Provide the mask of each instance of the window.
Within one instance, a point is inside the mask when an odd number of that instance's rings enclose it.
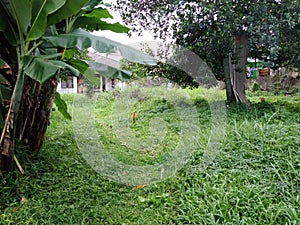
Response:
[[[61,83],[61,87],[62,89],[69,88],[74,88],[73,79],[73,77],[71,77],[66,81],[67,80],[62,80]]]

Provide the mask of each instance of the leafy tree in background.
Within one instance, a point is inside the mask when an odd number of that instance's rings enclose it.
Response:
[[[198,87],[199,85],[190,75],[176,67],[176,66],[165,63],[159,62],[155,65],[144,65],[142,64],[129,62],[128,60],[123,60],[121,63],[121,68],[128,70],[132,72],[131,80],[140,80],[138,79],[149,77],[153,79],[159,78],[164,78],[171,82],[175,83],[184,88],[187,87]]]
[[[298,0],[223,0],[193,1],[153,0],[149,1],[141,0],[117,0],[116,6],[126,24],[132,26],[134,31],[140,32],[143,29],[149,29],[153,31],[157,37],[164,39],[171,37],[175,40],[176,44],[181,45],[190,49],[202,58],[212,69],[217,79],[225,81],[228,101],[235,101],[249,104],[245,94],[244,81],[245,83],[245,76],[246,60],[248,56],[266,60],[267,59],[274,63],[274,67],[287,66],[299,66],[300,58],[300,27],[299,22],[300,8]]]
[[[109,68],[109,72],[101,70],[102,66],[95,62],[90,62],[84,59],[81,52],[85,49],[92,47],[99,52],[107,52],[119,50],[123,56],[132,61],[142,62],[151,62],[150,58],[131,48],[105,38],[91,35],[88,31],[99,30],[110,30],[116,32],[126,32],[130,30],[118,23],[111,24],[104,21],[103,19],[112,17],[104,7],[99,5],[103,1],[97,0],[0,0],[0,97],[1,103],[0,126],[1,130],[0,149],[0,171],[8,171],[13,169],[13,159],[17,161],[15,155],[15,142],[20,141],[30,146],[33,152],[37,153],[42,145],[47,127],[49,123],[50,115],[54,101],[65,117],[71,118],[66,109],[66,105],[56,91],[58,80],[65,76],[77,76],[81,74],[90,81],[96,84],[100,82],[95,76],[96,71],[111,77],[128,78],[129,74],[125,71],[119,71],[114,68]]]

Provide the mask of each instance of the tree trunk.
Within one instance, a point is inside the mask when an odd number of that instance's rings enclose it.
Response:
[[[240,102],[247,105],[249,108],[250,104],[245,93],[245,86],[246,76],[245,78],[246,70],[246,65],[249,48],[248,50],[248,37],[246,33],[242,33],[242,34],[237,35],[235,41],[235,46],[234,57],[237,62],[230,63],[231,79],[231,81],[233,88],[234,93],[238,103],[239,102]]]
[[[2,102],[0,108],[2,115],[6,115],[1,119],[5,119],[4,124],[1,131],[0,146],[0,172],[12,171],[14,167],[13,159],[15,150],[14,131],[14,119],[15,115],[13,111],[13,102],[8,100],[2,100]],[[5,76],[6,74],[10,75],[11,81],[15,82],[14,78],[16,78],[18,73],[17,65],[13,63],[11,68],[9,68],[9,72],[7,73],[6,73],[2,71],[1,75]],[[0,56],[2,53],[2,51],[0,51]],[[15,93],[16,89],[12,92]]]
[[[14,140],[17,139],[21,140],[24,144],[29,145],[32,151],[36,154],[38,153],[44,140],[45,135],[49,122],[57,86],[57,80],[51,79],[43,85],[29,78],[27,78],[25,87],[24,87],[19,111],[18,115],[14,115],[14,113],[9,113],[8,124],[5,130],[0,147],[0,171],[13,171],[14,147]],[[14,120],[13,116],[17,116],[16,120]],[[15,122],[17,126],[13,126]]]
[[[44,84],[41,84],[32,80],[29,81],[26,86],[23,101],[24,103],[22,112],[26,114],[21,115],[19,129],[18,138],[24,142],[22,143],[28,144],[33,152],[37,154],[39,152],[40,148],[43,143],[45,135],[49,122],[57,86],[57,81],[51,79]],[[35,85],[34,92],[30,93],[32,85]],[[28,98],[27,102],[24,98]]]
[[[231,81],[231,76],[230,65],[230,61],[229,57],[223,60],[223,64],[225,76],[226,95],[228,103],[229,102],[236,102],[237,100],[234,94],[233,87]]]
[[[249,108],[250,104],[246,97],[245,90],[245,83],[246,79],[245,75],[246,71],[246,65],[248,53],[248,36],[244,33],[236,36],[234,54],[230,53],[228,58],[224,59],[223,62],[225,77],[226,89],[227,101],[232,102],[240,102],[247,105]]]

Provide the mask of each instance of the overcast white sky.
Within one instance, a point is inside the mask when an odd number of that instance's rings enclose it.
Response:
[[[131,44],[140,42],[153,41],[155,40],[150,32],[145,31],[142,36],[138,36],[135,32],[130,38],[126,33],[119,34],[121,33],[116,33],[109,31],[96,31],[92,33],[95,35],[104,36],[112,40],[125,44]],[[110,10],[111,15],[115,18],[107,20],[107,22],[120,22],[122,25],[122,20],[120,16],[117,12]],[[103,2],[110,3],[116,3],[116,0],[106,0]]]

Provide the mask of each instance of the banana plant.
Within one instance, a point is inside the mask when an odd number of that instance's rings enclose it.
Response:
[[[11,170],[15,151],[15,141],[18,140],[29,145],[33,152],[37,153],[41,147],[48,124],[53,102],[56,95],[56,103],[62,105],[60,108],[65,116],[70,118],[62,101],[56,93],[57,83],[62,73],[77,77],[80,73],[93,83],[99,82],[95,75],[103,67],[82,58],[79,53],[91,47],[100,52],[107,52],[120,51],[122,55],[130,61],[151,64],[157,63],[151,57],[136,50],[105,38],[92,35],[89,31],[98,30],[110,30],[115,32],[124,33],[129,32],[128,28],[118,23],[108,23],[102,19],[112,18],[107,9],[103,8],[102,0],[0,0],[0,93],[1,109],[0,124],[1,128],[0,147],[0,170]],[[115,77],[118,70],[118,78],[128,78],[130,74],[126,71],[120,71],[116,68],[110,68],[105,70],[110,72],[103,75]]]

